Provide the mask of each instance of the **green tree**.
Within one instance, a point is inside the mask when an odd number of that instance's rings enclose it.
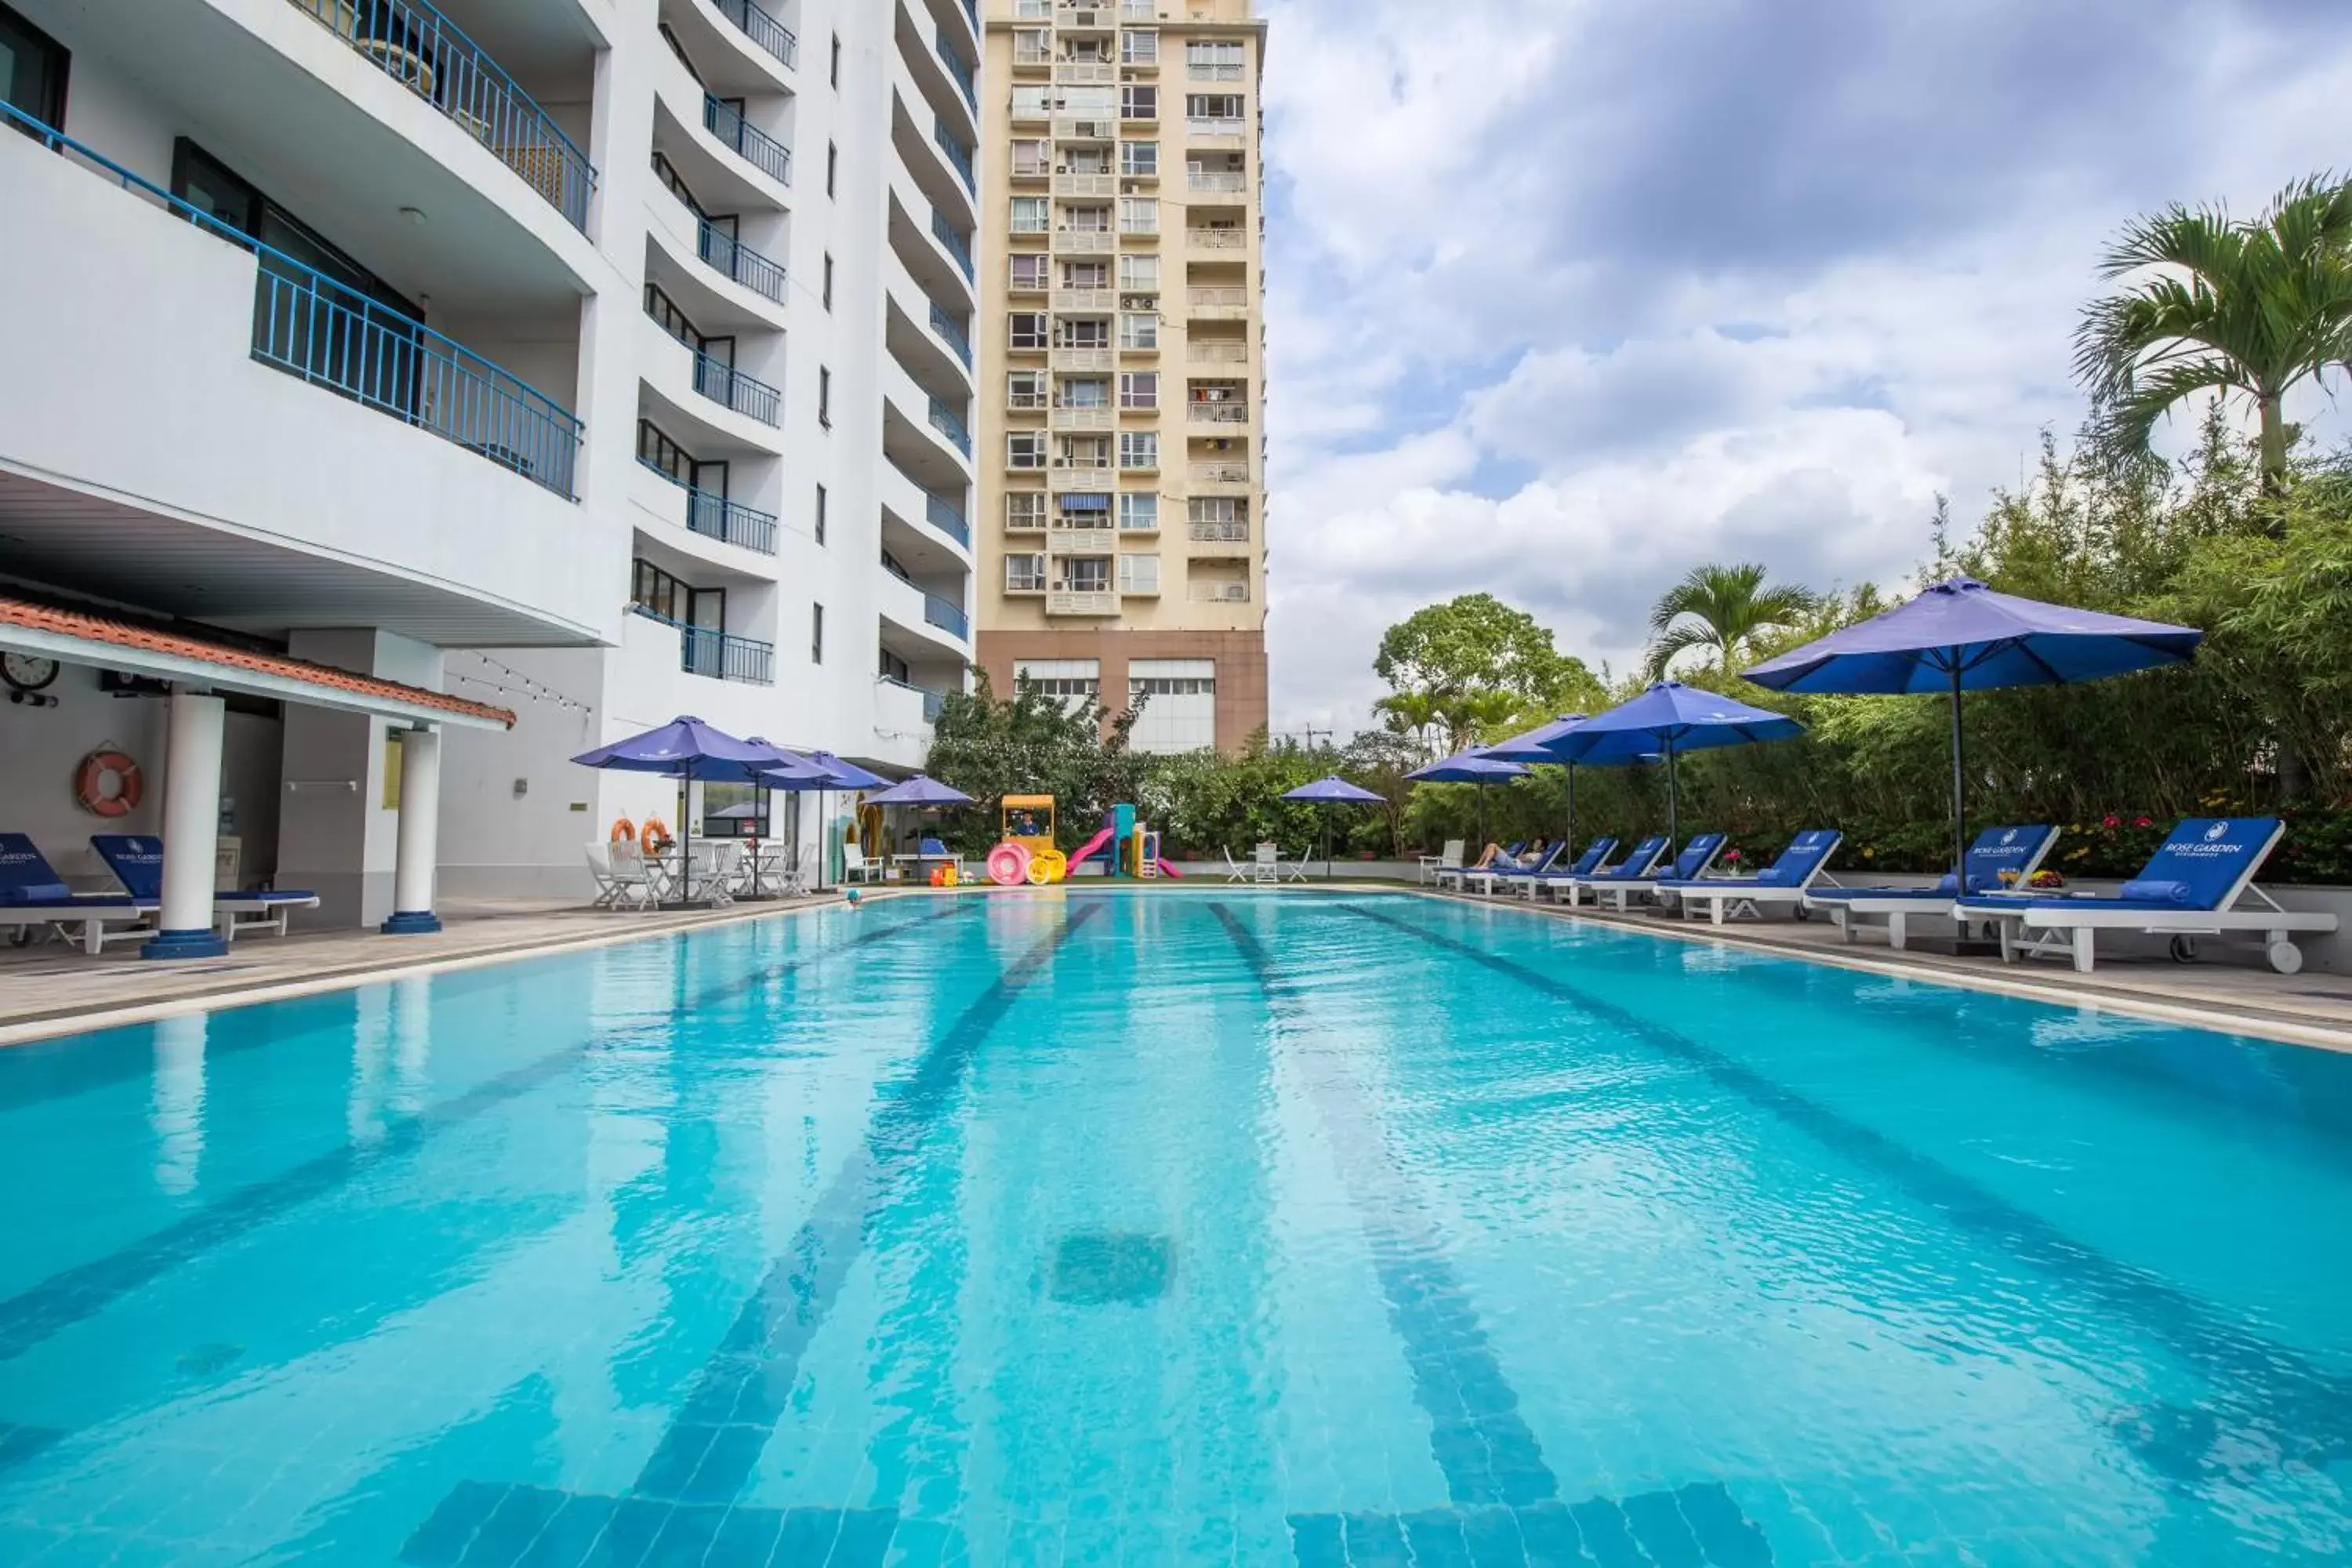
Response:
[[[1436,727],[1450,751],[1475,741],[1496,712],[1550,711],[1559,703],[1598,692],[1599,685],[1582,661],[1559,653],[1550,632],[1526,612],[1507,605],[1490,595],[1478,592],[1424,607],[1386,631],[1375,658],[1375,671],[1393,688],[1393,695],[1376,705],[1415,732]]]
[[[1661,596],[1651,612],[1649,664],[1654,679],[1663,679],[1677,658],[1694,649],[1708,650],[1713,668],[1727,671],[1734,661],[1748,654],[1759,640],[1790,628],[1815,613],[1822,601],[1813,592],[1800,585],[1770,584],[1764,565],[1750,563],[1736,565],[1699,565]]]
[[[1140,708],[1132,708],[1108,720],[1096,702],[1068,704],[1025,679],[1017,682],[1013,697],[999,700],[983,670],[970,693],[950,693],[943,703],[924,771],[974,798],[974,806],[951,814],[942,832],[961,851],[977,854],[997,840],[1000,799],[1006,794],[1047,794],[1056,798],[1056,842],[1067,851],[1094,831],[1100,813],[1112,804],[1141,800],[1150,781],[1153,760],[1134,753],[1128,743]]]
[[[2155,423],[2183,399],[2203,391],[2252,401],[2259,421],[2260,468],[2265,489],[2274,493],[2285,483],[2292,435],[2282,408],[2287,392],[2352,360],[2352,183],[2315,176],[2285,188],[2256,221],[2235,221],[2219,205],[2193,211],[2178,204],[2130,225],[2101,261],[2100,276],[2111,281],[2154,268],[2156,274],[2086,307],[2075,334],[2075,368],[2102,416],[2101,435],[2112,456],[2144,455]]]

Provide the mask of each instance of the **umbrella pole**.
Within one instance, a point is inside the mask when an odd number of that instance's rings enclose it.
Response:
[[[1670,818],[1669,839],[1665,853],[1670,859],[1675,856],[1679,835],[1678,775],[1672,735],[1670,735],[1665,738],[1665,756],[1669,775]]]
[[[691,908],[693,902],[692,858],[693,828],[692,763],[689,760],[684,766],[680,807],[682,856],[681,866],[682,908]]]
[[[1566,817],[1566,836],[1563,842],[1564,851],[1572,865],[1577,855],[1574,829],[1575,764],[1571,762],[1566,764],[1567,813]]]
[[[1486,786],[1483,781],[1477,784],[1479,851],[1482,858],[1488,839],[1486,794]]]
[[[816,890],[820,893],[826,889],[826,862],[829,836],[826,826],[827,791],[822,788],[818,791],[820,810],[819,820],[819,872]]]
[[[1961,681],[1961,673],[1956,658],[1950,671],[1950,713],[1953,806],[1953,871],[1956,890],[1964,897],[1969,890],[1964,884],[1967,835],[1965,810],[1965,778]]]

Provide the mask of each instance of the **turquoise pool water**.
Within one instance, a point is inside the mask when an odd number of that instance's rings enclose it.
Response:
[[[2290,1563],[2339,1559],[2352,1525],[2352,1059],[1448,903],[1200,891],[883,902],[0,1050],[0,1563],[1573,1563],[1589,1564]]]

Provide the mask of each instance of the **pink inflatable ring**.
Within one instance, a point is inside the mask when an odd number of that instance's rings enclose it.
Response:
[[[987,874],[991,881],[998,886],[1012,887],[1023,885],[1027,879],[1031,856],[1025,846],[1008,841],[1001,843],[989,851],[985,861]]]

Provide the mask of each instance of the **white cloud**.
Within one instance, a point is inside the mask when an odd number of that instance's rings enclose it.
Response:
[[[1963,522],[2031,463],[2040,430],[2078,422],[2067,339],[2105,239],[2132,214],[2175,196],[2252,209],[2325,147],[2336,104],[2352,100],[2352,46],[2298,0],[2211,8],[2182,0],[2091,0],[2062,27],[2023,28],[2022,0],[1915,0],[1901,26],[1843,28],[1830,0],[1750,0],[1625,8],[1552,0],[1270,0],[1272,584],[1269,595],[1276,728],[1355,728],[1379,689],[1370,663],[1381,629],[1425,602],[1483,588],[1538,613],[1570,651],[1622,665],[1638,652],[1647,603],[1699,560],[1757,560],[1812,584],[1899,580],[1923,556],[1935,495],[1949,494]],[[1972,102],[1916,91],[1930,77]],[[2150,9],[2196,21],[2168,31]]]

